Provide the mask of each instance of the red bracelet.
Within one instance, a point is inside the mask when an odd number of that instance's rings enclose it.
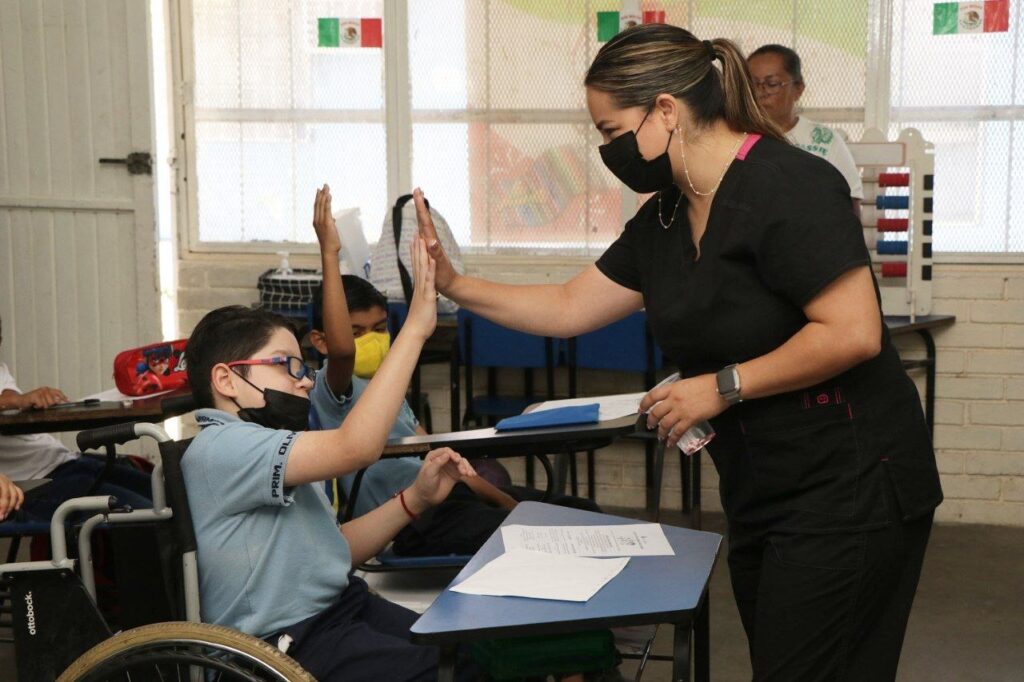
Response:
[[[406,503],[404,499],[404,488],[398,492],[396,496],[399,498],[401,506],[410,518],[412,520],[418,520],[418,515],[413,513],[409,508]]]

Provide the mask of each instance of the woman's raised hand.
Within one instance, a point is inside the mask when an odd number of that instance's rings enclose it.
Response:
[[[413,193],[415,207],[420,236],[426,244],[427,251],[436,264],[436,272],[435,279],[437,290],[447,295],[452,284],[458,275],[448,258],[438,238],[434,224],[421,189],[416,188]]]

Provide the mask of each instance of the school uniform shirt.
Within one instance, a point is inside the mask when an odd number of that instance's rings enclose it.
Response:
[[[185,453],[181,463],[197,540],[202,618],[206,622],[224,625],[263,638],[323,611],[338,599],[347,586],[351,560],[350,549],[335,520],[321,483],[285,488],[284,481],[292,446],[300,433],[269,429],[216,409],[200,409],[195,416],[201,430]]]
[[[863,187],[859,172],[851,153],[840,134],[827,126],[810,120],[805,117],[799,117],[795,126],[787,133],[787,137],[795,146],[825,159],[840,171],[850,187],[849,196],[863,200]]]
[[[682,202],[668,230],[659,225],[657,196],[647,202],[595,264],[606,277],[623,286],[641,293],[654,336],[685,377],[707,374],[766,354],[784,344],[809,322],[801,308],[844,273],[870,264],[860,225],[850,209],[847,183],[832,165],[780,141],[750,135],[726,173],[712,203],[699,257],[691,237],[685,197],[674,187],[663,192],[664,221],[678,200]],[[723,505],[732,523],[804,532],[835,532],[888,524],[883,480],[889,472],[905,519],[927,514],[942,498],[931,442],[914,384],[906,374],[883,323],[880,354],[813,388],[739,403],[711,421],[718,434],[708,448],[719,472]]]
[[[0,472],[15,481],[43,478],[49,473],[62,464],[77,458],[78,454],[65,447],[59,440],[48,434],[28,434],[24,435],[0,435]],[[0,392],[11,390],[21,392],[5,363],[0,363]]]
[[[353,518],[360,516],[382,505],[397,493],[414,482],[423,462],[417,457],[381,459],[369,467],[364,475],[357,495]],[[311,407],[311,429],[336,429],[343,423],[362,394],[369,382],[357,377],[352,377],[349,395],[335,396],[328,385],[325,366],[318,372],[314,386],[310,393]],[[415,436],[418,422],[408,404],[404,400],[388,438]],[[356,474],[352,473],[341,478],[343,491],[350,497]]]

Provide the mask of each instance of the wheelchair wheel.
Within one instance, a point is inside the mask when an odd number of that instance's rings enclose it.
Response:
[[[71,664],[56,682],[81,682],[159,680],[182,680],[268,682],[316,681],[293,660],[266,642],[227,627],[193,622],[163,622],[127,630],[93,647]]]

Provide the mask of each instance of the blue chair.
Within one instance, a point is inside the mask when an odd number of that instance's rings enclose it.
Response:
[[[554,376],[558,350],[555,339],[528,334],[503,327],[469,311],[462,309],[457,314],[458,344],[458,361],[465,370],[463,388],[466,407],[464,416],[460,407],[460,392],[457,388],[458,378],[458,366],[453,366],[452,413],[452,431],[470,423],[492,425],[503,418],[520,414],[525,408],[539,400],[553,399],[554,395]],[[523,393],[509,395],[498,390],[497,371],[502,368],[523,369]],[[486,394],[475,396],[474,371],[477,367],[487,369]],[[535,389],[534,372],[537,368],[545,370],[546,386],[542,394]]]
[[[642,386],[637,390],[648,390],[656,384],[656,375],[664,366],[663,353],[655,342],[648,325],[646,312],[638,311],[620,320],[576,338],[574,358],[570,359],[576,370],[589,369],[625,372],[634,372],[642,376]],[[632,437],[643,439],[645,444],[645,466],[648,509],[656,512],[660,503],[661,467],[655,460],[656,434],[652,433],[637,433]],[[681,453],[681,471],[684,511],[689,508],[689,498],[690,472]],[[587,465],[588,473],[588,494],[592,495],[594,476],[594,459],[592,451],[588,451]],[[575,489],[575,470],[569,471]]]
[[[439,325],[435,332],[425,344],[412,376],[407,399],[413,412],[428,432],[432,432],[432,413],[426,394],[422,392],[421,383],[420,366],[424,364],[440,364],[453,362],[454,353],[454,332]],[[403,302],[388,301],[388,327],[393,339],[399,333],[408,314],[408,305]]]

